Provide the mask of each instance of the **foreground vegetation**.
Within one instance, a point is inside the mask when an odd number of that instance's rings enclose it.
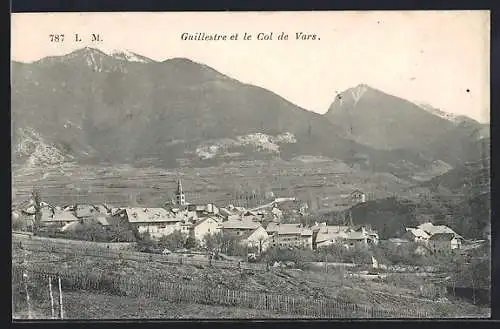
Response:
[[[184,265],[172,265],[147,261],[147,256],[144,262],[124,260],[109,262],[109,260],[92,257],[67,257],[66,255],[48,251],[20,251],[14,245],[13,264],[24,263],[28,270],[37,271],[43,270],[52,272],[62,270],[80,275],[100,276],[112,278],[119,278],[158,282],[182,283],[200,287],[211,287],[215,288],[313,298],[335,298],[359,305],[397,311],[399,309],[412,309],[442,317],[473,316],[487,316],[489,309],[451,298],[444,299],[437,303],[422,297],[418,287],[426,284],[426,279],[411,273],[404,275],[394,274],[374,280],[366,280],[346,275],[346,269],[329,269],[327,273],[322,270],[292,270],[282,269],[265,272],[240,271]]]

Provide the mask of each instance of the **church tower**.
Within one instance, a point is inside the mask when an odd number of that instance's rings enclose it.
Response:
[[[179,177],[177,184],[176,199],[177,205],[183,206],[186,204],[185,197],[185,193],[184,195],[182,184],[180,179]]]

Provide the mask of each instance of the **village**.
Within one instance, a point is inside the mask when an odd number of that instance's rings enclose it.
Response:
[[[283,249],[292,248],[315,250],[334,245],[338,245],[347,250],[360,250],[378,245],[380,239],[376,230],[368,226],[355,225],[352,218],[343,225],[329,225],[324,222],[317,222],[309,226],[300,223],[297,218],[308,215],[308,204],[292,198],[275,198],[272,202],[251,209],[230,205],[220,208],[213,204],[193,204],[188,202],[179,178],[174,199],[162,208],[133,207],[113,208],[105,204],[94,205],[82,204],[59,207],[41,201],[39,206],[40,218],[36,219],[37,207],[34,200],[30,200],[13,211],[13,218],[21,221],[25,231],[32,231],[37,227],[39,234],[50,232],[59,233],[60,237],[66,233],[78,230],[85,223],[93,223],[104,231],[113,224],[121,225],[142,236],[146,235],[153,240],[160,240],[179,232],[184,240],[178,245],[185,245],[188,239],[194,246],[207,248],[207,239],[215,235],[230,237],[248,252],[245,256],[256,257],[271,248]],[[450,252],[454,250],[460,250],[465,241],[463,237],[445,225],[437,225],[427,222],[414,227],[407,227],[404,236],[390,238],[384,242],[398,246],[408,243],[417,243],[416,253]],[[366,196],[361,190],[351,192],[351,204],[366,202]],[[107,242],[126,242],[117,236],[117,240]],[[164,254],[174,250],[163,250]]]

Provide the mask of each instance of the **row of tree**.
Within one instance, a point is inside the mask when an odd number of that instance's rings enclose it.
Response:
[[[203,241],[198,241],[191,235],[183,233],[177,230],[168,235],[163,236],[158,239],[152,238],[148,232],[140,235],[137,246],[141,251],[145,251],[158,252],[166,249],[172,251],[185,248],[188,249],[202,249],[215,255],[222,254],[238,256],[246,256],[247,252],[254,251],[258,252],[258,248],[250,249],[239,243],[240,239],[236,235],[219,233],[207,234],[203,237]]]

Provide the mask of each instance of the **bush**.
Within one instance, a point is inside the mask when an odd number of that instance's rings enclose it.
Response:
[[[305,263],[314,260],[312,251],[297,249],[290,249],[270,248],[263,254],[261,259],[265,262],[271,265],[277,262],[294,262],[298,268],[305,268]]]
[[[173,251],[184,247],[186,243],[187,235],[178,230],[177,230],[172,233],[166,236],[162,236],[159,240],[158,242],[158,246],[163,249],[167,249]]]
[[[372,248],[374,256],[379,262],[385,262],[389,264],[414,265],[419,266],[427,264],[425,257],[420,255],[415,254],[415,251],[420,244],[410,242],[398,245],[391,243],[382,243]]]
[[[17,231],[25,231],[27,226],[26,223],[26,221],[19,218],[13,218],[12,221],[12,230]]]
[[[191,235],[186,239],[184,247],[187,249],[193,249],[198,247],[198,243],[196,239],[192,236]]]
[[[39,235],[50,237],[99,242],[134,242],[137,240],[133,230],[131,230],[128,224],[124,225],[112,220],[109,226],[103,226],[97,222],[90,220],[81,222],[78,225],[74,230],[69,230],[65,232],[61,232],[59,227],[48,227],[43,229],[43,231],[38,231]]]
[[[138,251],[145,252],[154,252],[156,248],[157,250],[159,247],[158,241],[152,238],[149,232],[145,232],[145,233],[140,234],[137,243],[136,247]]]

